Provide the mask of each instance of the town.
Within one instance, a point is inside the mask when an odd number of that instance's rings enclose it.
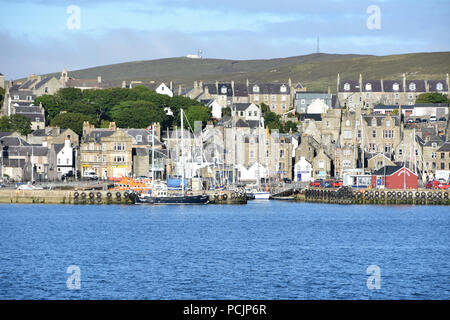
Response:
[[[0,73],[0,86],[3,90],[2,117],[0,121],[1,165],[0,172],[3,185],[14,183],[37,183],[86,180],[118,181],[124,177],[163,180],[184,177],[192,185],[200,178],[200,188],[208,190],[223,186],[252,185],[256,187],[295,183],[320,187],[339,186],[355,186],[367,188],[415,189],[427,186],[449,188],[450,165],[449,74],[434,80],[411,80],[405,75],[394,80],[370,80],[361,75],[356,79],[344,79],[337,73],[337,86],[323,91],[308,91],[300,79],[274,83],[244,82],[204,82],[199,80],[187,86],[171,82],[122,81],[121,86],[111,86],[99,76],[95,79],[73,79],[65,68],[58,77],[32,75],[21,81],[6,81],[4,75]],[[180,126],[180,109],[186,117],[184,125]]]

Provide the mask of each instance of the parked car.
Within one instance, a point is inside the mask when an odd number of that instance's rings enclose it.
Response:
[[[436,122],[436,116],[430,116],[430,122]]]
[[[73,171],[71,169],[70,171],[66,173],[61,176],[61,180],[63,180],[63,181],[69,178],[74,178],[75,176]],[[80,178],[81,176],[80,172],[79,171],[78,169],[77,172],[77,178]]]
[[[98,180],[98,177],[95,171],[85,171],[83,177],[84,178],[88,180]]]
[[[292,182],[291,179],[287,178],[285,178],[283,179],[284,183],[289,184]]]
[[[422,121],[421,119],[422,123],[427,123],[429,121],[426,119],[422,119]]]
[[[411,118],[407,120],[407,123],[414,123],[415,122],[414,119]]]
[[[440,122],[444,122],[448,120],[444,117],[443,117],[439,118],[439,120]]]
[[[324,181],[322,181],[320,185],[320,187],[325,188],[331,188],[332,186],[332,181],[326,180]]]
[[[44,189],[41,187],[37,187],[29,183],[28,184],[24,184],[18,185],[20,186],[16,189],[19,190],[40,190]]]
[[[447,190],[450,189],[450,183],[440,183],[437,187],[437,189],[443,190]]]
[[[322,182],[323,182],[323,179],[318,179],[312,182],[310,182],[309,186],[312,187],[320,187]]]
[[[440,182],[441,181],[435,180],[430,180],[432,181],[428,181],[425,186],[426,189],[435,189],[439,186]]]
[[[415,123],[420,123],[421,121],[421,119],[420,118],[416,118],[415,121]]]
[[[332,182],[332,187],[337,188],[342,187],[343,185],[343,181],[341,180],[336,180]]]

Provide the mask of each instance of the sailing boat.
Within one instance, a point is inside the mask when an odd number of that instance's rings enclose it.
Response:
[[[261,112],[261,108],[259,109],[260,115],[260,119],[258,125],[258,135],[257,140],[258,138],[257,159],[257,187],[258,187],[256,191],[252,192],[253,195],[255,200],[269,200],[271,195],[270,192],[261,190],[261,186],[260,165],[260,142],[261,134],[260,136],[261,118],[262,114]]]
[[[181,115],[181,131],[182,149],[181,156],[182,178],[181,182],[182,190],[181,194],[169,194],[167,186],[161,187],[163,186],[157,187],[153,186],[151,192],[147,194],[142,195],[138,195],[135,199],[135,204],[207,204],[209,201],[209,195],[189,195],[185,194],[185,178],[184,155],[184,121],[183,108],[180,109]],[[154,143],[152,147],[154,149]],[[154,176],[153,172],[151,176]],[[153,133],[154,135],[154,128]]]

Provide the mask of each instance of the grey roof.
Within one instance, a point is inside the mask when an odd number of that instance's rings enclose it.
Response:
[[[203,85],[203,89],[205,92],[205,87],[209,87],[208,88],[209,93],[214,95],[217,94],[217,89],[216,84],[205,84]]]
[[[138,145],[152,145],[152,136],[151,131],[149,132],[145,130],[147,129],[126,129],[126,133],[133,137],[133,140],[134,138],[133,144]],[[159,145],[163,145],[162,144],[159,140],[155,134],[155,146]],[[142,139],[141,141],[137,141],[137,136],[138,136],[140,135]]]
[[[377,126],[381,126],[382,124],[383,119],[387,117],[387,115],[370,115],[368,116],[363,116],[363,119],[366,121],[367,125],[371,125],[373,119],[375,118],[377,122]],[[390,116],[393,120],[394,118],[395,126],[398,126],[400,123],[400,118],[397,116]]]
[[[26,82],[21,85],[20,85],[19,89],[29,89],[32,84],[37,82],[37,79],[29,79],[31,80],[27,80]]]
[[[4,146],[30,146],[30,144],[24,140],[19,137],[11,136],[5,136],[1,138],[0,139],[0,144],[2,144]]]
[[[248,123],[245,121],[241,119],[240,119],[236,122],[235,126],[238,127],[250,127]]]
[[[234,103],[233,105],[233,109],[237,111],[244,111],[252,104],[250,103]]]
[[[362,91],[365,92],[381,92],[382,90],[382,85],[381,80],[366,80],[368,81],[363,81]],[[366,90],[366,86],[367,84],[371,84],[372,85],[372,89],[370,90]]]
[[[48,136],[48,134],[47,134],[45,129],[36,129],[38,130],[34,130],[31,134],[32,136],[39,137]]]
[[[376,105],[375,107],[374,105],[374,110],[395,110],[399,108],[399,105]],[[401,108],[404,109],[414,109],[414,105],[401,105]]]
[[[3,158],[3,163],[2,161],[3,167],[18,168],[24,168],[25,166],[25,159],[15,159]]]
[[[267,83],[255,83],[249,85],[249,94],[290,94],[290,86],[287,84],[281,83],[283,84]],[[286,92],[281,92],[281,87],[283,86],[287,87],[286,88]],[[259,86],[259,92],[255,92],[254,90],[255,86]]]
[[[248,96],[248,89],[246,85],[247,84],[241,83],[235,83],[234,86],[234,96],[240,97],[244,97]]]
[[[89,142],[90,140],[94,140],[98,143],[100,142],[101,138],[110,136],[116,132],[112,130],[93,130],[87,135],[83,137],[83,142]]]
[[[226,88],[226,95],[230,97],[233,96],[233,91],[231,83],[219,83],[218,86],[218,94],[222,94],[222,88]]]
[[[247,122],[250,128],[256,128],[260,125],[260,121],[256,120],[248,120],[245,122]]]
[[[317,121],[322,121],[322,115],[320,114],[301,114],[300,116],[300,120],[303,121],[306,119],[311,119]]]
[[[383,88],[384,92],[398,92],[403,92],[403,81],[399,80],[383,80]],[[394,84],[398,84],[399,88],[398,91],[395,91],[393,88]]]
[[[214,102],[214,99],[201,99],[200,102],[204,105],[208,107]]]
[[[443,86],[443,90],[441,91],[447,91],[449,90],[448,85],[445,80],[427,80],[429,87],[429,91],[432,92],[436,92],[438,91],[437,87],[438,83],[441,83]]]
[[[19,100],[25,100],[30,101],[31,104],[34,100],[36,96],[34,95],[32,91],[25,90],[27,91],[9,90],[12,101]],[[32,98],[32,100],[27,100],[26,98],[27,96],[31,96]],[[19,96],[19,99],[14,99],[14,96]]]
[[[426,103],[424,104],[416,104],[415,107],[419,107],[424,108],[422,107],[428,108],[426,107],[432,108],[436,108],[438,107],[443,108],[447,108],[448,106],[448,104],[444,103],[434,103],[436,104],[430,103]]]
[[[52,78],[48,77],[43,79],[35,85],[35,88],[38,89],[43,85],[48,82],[48,81]]]
[[[53,147],[57,155],[64,147],[64,144],[53,144]]]
[[[146,148],[135,148],[136,155],[139,156],[148,156],[149,154],[149,150]]]
[[[39,122],[45,122],[45,116],[40,113],[27,113],[21,112],[23,113],[16,113],[22,115],[30,119],[31,122],[36,122],[36,120],[37,118]]]
[[[406,83],[406,91],[409,92],[426,92],[426,87],[425,80],[407,80]],[[416,85],[416,89],[414,91],[410,90],[410,84],[413,83]]]
[[[390,165],[383,167],[373,172],[373,175],[384,175],[389,176],[393,174],[404,167],[400,166],[401,165],[392,166],[388,166]]]
[[[15,107],[15,113],[41,113],[41,108],[38,106],[19,106]]]
[[[339,92],[360,92],[359,81],[349,80],[341,80],[339,83]],[[344,90],[345,85],[347,82],[350,86],[350,88],[348,91]]]
[[[34,146],[28,145],[30,146],[12,146],[8,147],[7,152],[10,156],[25,156],[29,155],[38,156],[46,156],[48,152],[48,148],[47,147],[39,146]]]
[[[331,107],[335,109],[339,109],[340,107],[340,102],[337,95],[336,94],[332,94],[332,105]]]
[[[9,136],[14,133],[12,132],[0,132],[0,139],[4,137]]]
[[[436,151],[441,152],[449,152],[450,150],[450,142],[446,142]]]

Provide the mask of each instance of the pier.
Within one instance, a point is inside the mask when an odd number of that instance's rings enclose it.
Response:
[[[344,204],[403,204],[426,205],[450,205],[450,190],[421,189],[413,190],[408,190],[400,189],[396,190],[386,189],[353,189],[349,187],[343,187],[338,189],[320,188],[308,188],[296,194],[295,199],[299,201]]]

